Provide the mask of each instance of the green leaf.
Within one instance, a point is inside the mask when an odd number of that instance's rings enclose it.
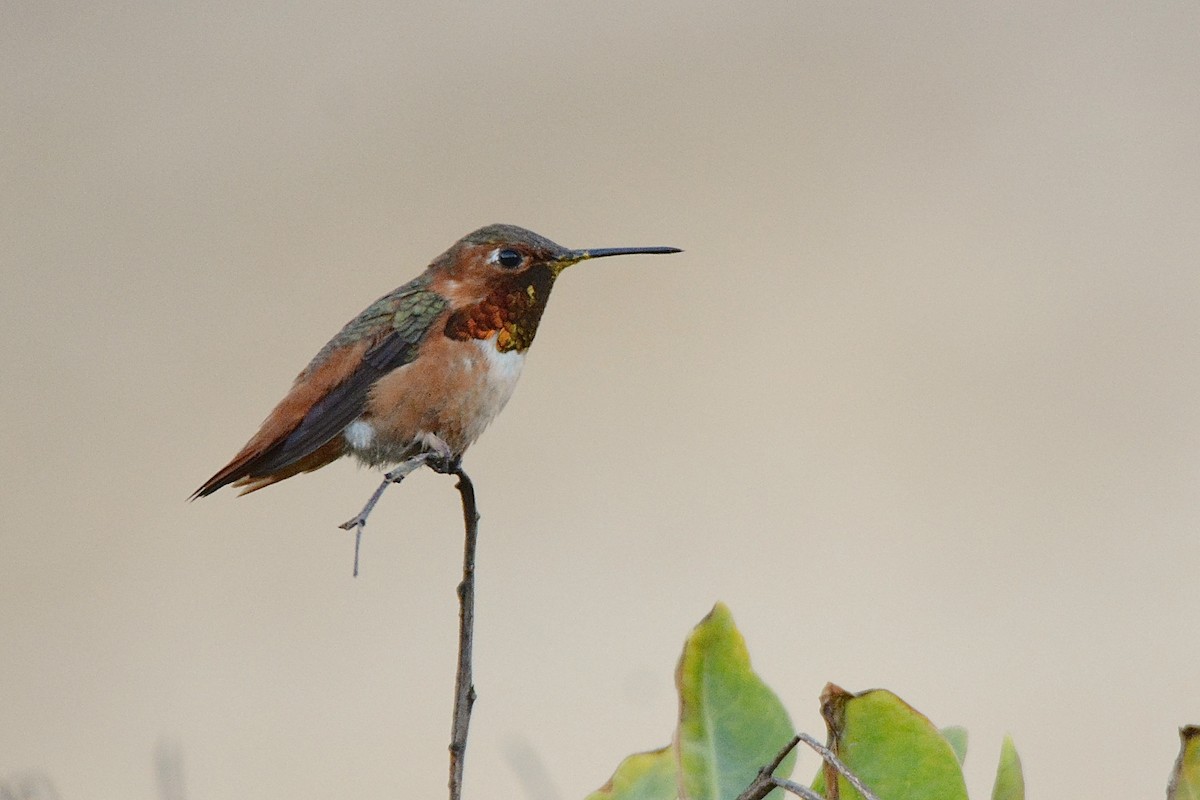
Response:
[[[658,750],[631,755],[622,761],[606,785],[588,796],[585,800],[676,800],[678,795],[674,754],[670,746]]]
[[[1167,794],[1168,800],[1200,800],[1200,726],[1186,726],[1180,729],[1181,748],[1171,776]]]
[[[753,672],[743,637],[735,627],[729,608],[719,602],[690,635],[677,669],[676,680],[680,695],[680,718],[674,745],[678,760],[680,796],[688,800],[727,800],[738,796],[794,735],[794,728],[779,698]],[[775,774],[787,778],[794,764],[794,754],[789,754]],[[779,797],[782,793],[776,790],[770,796]]]
[[[968,745],[968,732],[964,727],[958,726],[952,726],[941,729],[940,733],[947,739],[954,751],[957,759],[960,765],[964,764],[967,753]]]
[[[833,751],[876,797],[893,800],[968,800],[961,768],[953,747],[928,719],[887,690],[871,690],[854,696],[830,683],[822,696],[822,714],[826,720]],[[838,796],[843,800],[857,800],[861,797],[844,777],[838,776]],[[833,770],[826,765],[813,782],[812,789],[826,796],[826,782]]]
[[[1020,759],[1013,742],[1011,736],[1006,735],[1002,744],[999,764],[992,794],[992,800],[1024,800],[1025,792],[1023,773]]]

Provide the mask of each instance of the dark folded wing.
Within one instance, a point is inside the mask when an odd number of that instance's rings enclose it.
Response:
[[[387,373],[414,360],[421,341],[393,330],[365,353],[361,364],[349,377],[314,404],[296,429],[257,459],[247,473],[252,476],[267,474],[286,467],[321,447],[338,435],[364,412],[370,387]]]
[[[414,360],[427,332],[448,304],[446,300],[430,290],[418,290],[382,299],[345,327],[303,372],[288,396],[277,406],[258,433],[234,459],[200,488],[194,496],[205,496],[242,478],[259,478],[286,469],[328,444],[364,411],[371,386],[387,373]],[[363,350],[368,326],[386,331]]]

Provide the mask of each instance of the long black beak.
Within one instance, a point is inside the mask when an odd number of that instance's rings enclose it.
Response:
[[[682,252],[679,248],[669,247],[625,247],[621,248],[611,248],[585,249],[572,251],[569,258],[572,262],[612,256],[640,254],[668,254]]]

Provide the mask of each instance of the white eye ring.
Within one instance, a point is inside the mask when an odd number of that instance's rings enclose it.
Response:
[[[498,248],[491,253],[488,260],[506,269],[514,269],[520,266],[524,261],[523,255],[519,252],[510,248]]]

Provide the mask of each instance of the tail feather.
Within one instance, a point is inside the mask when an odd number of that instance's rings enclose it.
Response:
[[[252,491],[299,473],[316,469],[344,454],[345,445],[340,433],[342,428],[361,412],[369,385],[365,379],[374,374],[363,370],[363,356],[372,340],[364,339],[347,346],[325,350],[300,374],[289,392],[264,421],[260,429],[232,460],[194,492],[190,499],[208,496],[226,485],[253,485]],[[268,476],[275,479],[263,482]]]
[[[269,460],[270,452],[243,451],[192,494],[189,500],[207,496],[228,485],[242,488],[241,495],[247,494],[301,473],[313,471],[325,466],[346,453],[346,444],[339,435],[318,449],[286,465],[265,473],[258,472],[256,468]]]

